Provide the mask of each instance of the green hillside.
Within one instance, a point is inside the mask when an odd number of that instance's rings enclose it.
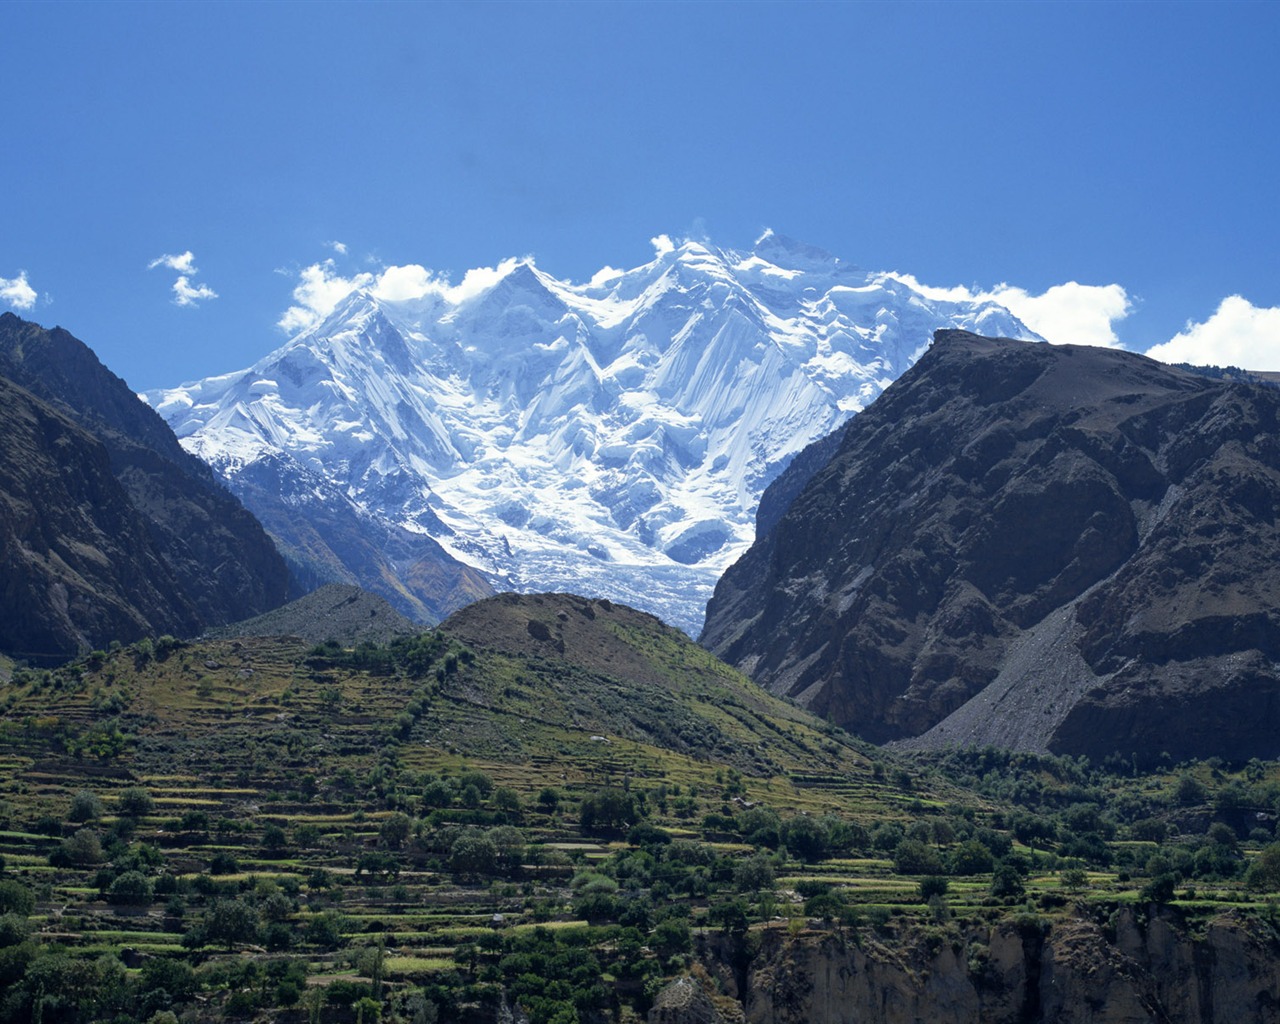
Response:
[[[261,637],[187,644],[168,639],[102,652],[52,672],[18,669],[0,691],[0,903],[0,1021],[239,1020],[491,1020],[499,1002],[519,1003],[535,1023],[641,1019],[662,987],[716,954],[749,959],[767,932],[797,940],[824,933],[880,941],[929,930],[964,949],[983,923],[1025,913],[1048,921],[1082,903],[1105,912],[1157,898],[1194,916],[1230,907],[1264,914],[1277,879],[1267,874],[1280,781],[1275,764],[1191,765],[1139,777],[1127,766],[976,751],[908,762],[866,745],[766,693],[654,618],[606,602],[547,595],[494,598],[462,611],[436,632],[353,648]]]

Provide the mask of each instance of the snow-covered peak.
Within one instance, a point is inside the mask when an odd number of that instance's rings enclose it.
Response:
[[[751,254],[781,268],[800,271],[834,272],[839,269],[852,271],[858,269],[843,262],[836,256],[820,248],[777,233],[767,228],[752,246]]]
[[[747,252],[720,249],[706,241],[661,242],[652,261],[631,269],[602,272],[583,285],[558,280],[527,259],[506,261],[494,270],[469,272],[459,287],[418,274],[411,287],[354,289],[321,321],[243,371],[148,394],[187,445],[235,482],[258,460],[296,466],[299,480],[324,480],[325,493],[343,494],[370,521],[430,534],[456,556],[488,574],[497,586],[518,589],[566,589],[624,600],[696,633],[717,575],[753,540],[755,509],[764,488],[797,452],[871,402],[926,346],[935,328],[947,326],[1022,337],[1034,337],[1001,307],[931,300],[896,277],[868,274],[819,249],[768,232]]]

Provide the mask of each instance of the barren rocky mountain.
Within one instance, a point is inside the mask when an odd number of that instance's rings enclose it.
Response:
[[[44,662],[61,661],[90,646],[105,646],[112,639],[135,640],[151,632],[183,632],[197,628],[200,617],[167,570],[146,522],[112,474],[108,452],[93,436],[27,391],[0,376],[0,554],[0,649],[23,659]]]
[[[1262,383],[1214,380],[1120,351],[985,338],[959,331],[941,331],[920,361],[844,430],[834,454],[818,471],[801,461],[773,487],[798,493],[782,515],[768,493],[761,504],[777,521],[723,577],[709,606],[704,644],[775,692],[791,696],[868,739],[923,747],[975,744],[1086,754],[1275,757],[1280,713],[1280,617],[1275,601],[1280,495],[1280,390]]]
[[[44,657],[69,657],[85,645],[137,639],[149,632],[190,633],[275,607],[288,597],[289,577],[283,561],[261,526],[197,459],[185,452],[163,420],[101,363],[87,346],[59,327],[50,331],[8,313],[0,315],[0,374],[14,385],[4,436],[7,577],[3,588],[4,618],[10,628],[3,642]]]

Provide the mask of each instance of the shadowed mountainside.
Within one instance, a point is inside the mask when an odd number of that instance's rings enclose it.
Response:
[[[977,744],[1088,754],[1275,756],[1280,715],[1280,617],[1275,604],[1280,494],[1280,391],[1265,384],[1215,381],[1125,352],[984,338],[960,331],[938,331],[931,349],[869,409],[845,428],[834,456],[808,480],[774,527],[722,578],[709,608],[703,644],[774,692],[787,694],[870,740],[921,746]],[[774,486],[796,488],[785,474]]]
[[[0,552],[0,650],[41,663],[61,660],[91,646],[105,646],[110,639],[135,640],[151,632],[190,632],[198,626],[198,614],[165,566],[147,523],[113,475],[107,450],[92,436],[62,414],[4,377],[0,377]]]
[[[27,621],[45,639],[30,649],[68,656],[87,643],[136,639],[148,631],[190,634],[208,625],[224,623],[280,605],[288,596],[289,572],[263,528],[217,480],[202,462],[185,452],[163,420],[100,362],[89,348],[61,328],[48,330],[8,313],[0,315],[0,373],[30,395],[13,413],[25,419],[24,446],[17,445],[17,434],[5,433],[11,522],[22,524],[4,550],[14,573],[45,560],[45,571],[69,584],[79,597],[64,604],[57,593],[50,594],[60,625],[39,626],[30,603],[5,612],[8,619]],[[126,615],[115,634],[116,617],[96,606],[94,592],[99,590],[106,605],[137,605],[138,616]],[[99,520],[97,540],[77,531],[59,538],[62,526],[72,531],[75,515]],[[132,512],[115,513],[117,497],[107,498],[96,468],[104,470]],[[7,579],[6,594],[33,593],[41,588],[32,580],[14,576]],[[79,560],[48,559],[49,551],[75,549]],[[148,567],[126,571],[121,560],[137,557]],[[91,486],[103,495],[100,509],[82,488]],[[104,524],[109,520],[125,532],[113,536]],[[157,606],[146,591],[169,595]],[[72,466],[96,466],[83,477]],[[43,537],[32,550],[33,529]],[[38,415],[31,411],[33,400],[45,410]],[[40,519],[38,527],[26,522],[26,515]],[[109,580],[111,566],[117,566],[120,575]]]

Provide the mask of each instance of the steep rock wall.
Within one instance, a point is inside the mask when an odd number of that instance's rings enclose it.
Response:
[[[1083,911],[1054,919],[1042,926],[1026,919],[943,930],[906,926],[890,934],[805,932],[793,937],[779,930],[767,932],[745,972],[729,940],[711,939],[702,952],[723,990],[739,999],[747,1024],[917,1024],[923,1020],[955,1024],[1271,1024],[1280,1019],[1280,937],[1270,924],[1236,911],[1193,925],[1169,908],[1121,909],[1106,920]],[[664,1024],[683,1024],[668,1011]]]

